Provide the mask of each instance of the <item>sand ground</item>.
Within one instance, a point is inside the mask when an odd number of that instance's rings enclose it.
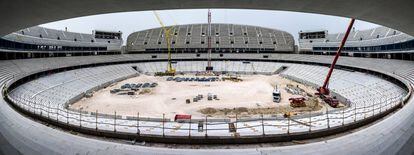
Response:
[[[231,109],[241,107],[251,108],[284,107],[288,107],[289,103],[288,99],[291,95],[285,91],[286,84],[298,85],[307,92],[311,94],[316,93],[313,89],[276,75],[242,75],[243,82],[222,81],[210,82],[184,82],[166,81],[166,77],[157,77],[146,75],[140,75],[140,76],[128,79],[114,84],[108,87],[95,92],[91,98],[83,98],[69,107],[73,109],[78,109],[95,112],[97,109],[99,113],[113,114],[116,110],[116,114],[134,116],[139,112],[140,116],[151,117],[162,117],[163,112],[168,117],[172,117],[176,114],[190,114],[196,117],[203,117],[204,115],[198,111],[201,109],[211,107],[219,109],[222,108],[227,108]],[[150,93],[144,94],[139,94],[142,89],[135,95],[122,95],[112,94],[108,91],[112,89],[119,88],[126,83],[147,83],[157,82],[158,86],[154,88],[150,88]],[[281,91],[282,99],[280,103],[273,102],[272,93],[276,84]],[[217,96],[219,100],[208,101],[206,97],[209,92]],[[204,98],[197,102],[193,102],[192,99],[199,94],[203,94]],[[186,105],[186,99],[191,99],[191,103]],[[193,75],[184,75],[183,77],[196,77]]]

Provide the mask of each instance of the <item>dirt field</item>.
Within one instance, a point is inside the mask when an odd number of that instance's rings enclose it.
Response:
[[[277,75],[245,75],[241,77],[242,82],[223,81],[209,82],[184,82],[166,81],[166,77],[157,77],[144,75],[139,76],[116,83],[111,86],[96,92],[89,98],[84,98],[72,105],[70,108],[96,112],[112,114],[116,111],[119,115],[130,115],[134,116],[139,112],[140,116],[157,117],[162,117],[163,112],[168,117],[172,117],[176,114],[190,114],[196,117],[201,117],[208,115],[215,117],[221,117],[225,115],[239,113],[246,115],[252,115],[261,113],[272,114],[293,109],[288,107],[289,103],[288,99],[292,95],[288,93],[284,89],[288,83],[300,87],[310,94],[314,94],[314,90],[281,77]],[[147,89],[142,95],[143,89],[139,90],[136,95],[119,95],[110,93],[111,89],[119,88],[126,83],[145,83],[148,82],[154,82],[159,83],[157,87]],[[281,92],[282,99],[280,103],[273,102],[272,93],[276,84],[277,84]],[[217,95],[218,100],[207,100],[207,93]],[[193,103],[193,98],[200,94],[204,95],[202,100]],[[187,104],[185,99],[190,99],[191,103]],[[185,75],[184,77],[196,77],[193,75]],[[319,110],[320,105],[312,110]],[[304,110],[303,108],[297,108],[297,111]],[[208,110],[215,109],[214,113]]]

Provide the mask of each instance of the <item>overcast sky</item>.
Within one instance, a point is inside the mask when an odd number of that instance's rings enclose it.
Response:
[[[344,32],[349,21],[348,18],[315,14],[281,11],[248,10],[232,9],[212,9],[212,23],[222,23],[241,24],[259,26],[283,30],[292,34],[297,41],[298,33],[301,30],[318,30],[323,29],[328,30],[328,33]],[[70,19],[43,24],[42,26],[55,29],[64,30],[66,26],[69,31],[87,33],[91,33],[93,29],[116,31],[122,31],[124,40],[126,40],[127,36],[133,32],[156,27],[160,27],[160,25],[156,19],[152,11],[143,11],[139,12],[128,12],[96,15]],[[157,11],[166,25],[176,25],[198,23],[207,23],[207,9],[189,9],[185,10],[175,10]],[[354,27],[358,30],[368,29],[375,27],[379,25],[357,20]]]

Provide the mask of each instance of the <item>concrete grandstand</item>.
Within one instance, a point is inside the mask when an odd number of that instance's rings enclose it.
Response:
[[[124,132],[134,135],[139,131],[140,136],[151,135],[183,136],[187,138],[188,133],[194,138],[205,137],[207,132],[210,139],[205,139],[204,144],[215,137],[232,139],[233,135],[226,127],[231,121],[226,118],[211,118],[204,125],[204,129],[208,127],[209,131],[201,132],[196,128],[200,121],[204,121],[204,117],[192,118],[193,123],[184,123],[176,122],[168,118],[162,118],[161,114],[157,117],[140,116],[132,115],[127,116],[106,114],[99,114],[97,121],[94,113],[85,111],[79,112],[65,109],[84,94],[106,86],[114,80],[130,77],[138,73],[129,66],[136,66],[145,73],[158,72],[163,70],[167,62],[152,62],[148,63],[142,63],[89,68],[65,72],[31,81],[10,91],[10,99],[18,105],[34,114],[39,114],[49,119],[90,128],[96,127],[100,130]],[[339,94],[349,101],[347,109],[329,109],[328,115],[321,113],[313,113],[311,117],[299,116],[293,120],[299,121],[288,124],[288,120],[280,115],[270,116],[265,116],[264,129],[262,129],[260,118],[240,117],[236,123],[240,137],[266,134],[268,136],[287,133],[292,134],[310,130],[315,131],[328,128],[340,127],[346,124],[355,122],[375,115],[397,106],[408,92],[403,88],[381,79],[359,73],[340,70],[333,75],[334,81],[331,85],[333,91]],[[227,65],[223,62],[213,62],[213,66],[223,72],[250,73],[255,71],[252,66],[259,69],[259,72],[271,74],[274,70],[283,65],[289,68],[280,75],[289,78],[301,79],[305,83],[316,86],[321,84],[323,80],[321,75],[326,73],[327,67],[268,62],[251,62],[252,65],[234,61]],[[180,61],[177,65],[177,71],[195,72],[203,69],[207,62],[190,62]],[[309,126],[297,122],[307,122],[313,124]],[[118,123],[112,124],[113,118],[117,118]],[[93,124],[96,120],[99,124]],[[81,77],[76,75],[81,73]]]
[[[214,52],[254,52],[252,53],[265,52],[294,53],[294,43],[293,36],[287,32],[278,30],[253,26],[229,24],[212,24],[212,48],[214,48]],[[174,26],[173,32],[174,36],[171,42],[172,44],[173,51],[178,52],[207,52],[207,32],[208,24],[193,24],[189,25],[182,25]],[[160,52],[167,51],[167,44],[161,28],[153,28],[155,29],[146,30],[133,33],[128,36],[126,49],[128,53],[142,53],[154,51],[155,52]]]
[[[0,104],[0,154],[184,154],[279,154],[283,153],[302,154],[414,154],[414,130],[412,88],[414,81],[413,61],[412,51],[413,47],[412,10],[395,18],[362,13],[356,11],[348,12],[336,7],[336,3],[320,1],[316,3],[294,1],[280,2],[280,6],[269,5],[265,2],[254,4],[242,2],[236,6],[229,2],[218,3],[189,1],[178,6],[170,6],[152,3],[146,3],[127,1],[109,9],[100,5],[95,5],[96,10],[83,6],[84,2],[74,0],[75,8],[83,10],[81,14],[68,13],[60,15],[41,16],[35,20],[21,21],[17,19],[12,21],[9,27],[0,24],[0,34],[7,34],[0,39],[0,54],[5,60],[0,60],[0,83],[2,90]],[[134,32],[126,40],[125,54],[121,52],[122,39],[121,32],[95,31],[90,34],[62,31],[37,26],[16,31],[29,24],[77,16],[120,11],[171,8],[202,8],[211,6],[237,8],[255,8],[268,9],[283,8],[291,10],[323,13],[368,19],[394,28],[381,27],[359,31],[352,31],[344,50],[343,56],[339,60],[329,84],[333,96],[346,105],[339,108],[323,106],[326,110],[308,111],[292,116],[285,116],[281,114],[255,115],[248,117],[237,116],[221,117],[204,116],[191,118],[185,121],[177,121],[171,116],[163,114],[146,116],[134,111],[133,114],[107,113],[98,110],[76,109],[70,107],[76,102],[87,97],[91,97],[96,92],[137,76],[154,77],[155,73],[165,71],[169,58],[162,28],[156,28]],[[332,62],[334,52],[338,49],[343,33],[329,34],[324,30],[300,32],[299,53],[295,53],[295,42],[291,34],[281,30],[256,26],[229,24],[213,24],[212,34],[213,54],[207,53],[205,24],[176,25],[172,42],[172,56],[173,66],[179,75],[194,75],[204,72],[209,56],[215,73],[229,74],[237,76],[270,76],[275,75],[315,89],[321,86]],[[389,15],[394,11],[383,11],[388,2],[379,3],[364,1],[356,9],[362,6],[380,14]],[[405,1],[395,1],[403,7],[413,2]],[[16,17],[32,16],[19,14],[16,10]],[[322,3],[329,7],[315,6]],[[395,22],[401,20],[401,24]]]
[[[411,36],[400,31],[385,27],[378,27],[373,29],[358,31],[359,30],[354,30],[350,33],[350,37],[347,42],[344,48],[343,56],[348,56],[367,57],[395,59],[412,60],[414,59],[413,56],[412,51],[414,47],[414,37]],[[299,52],[307,54],[334,54],[338,48],[340,43],[340,39],[344,36],[344,33],[329,34],[327,31],[302,31],[298,33],[302,36],[298,39],[299,43]],[[322,34],[321,36],[316,36],[312,34],[318,34],[318,32]]]
[[[0,40],[1,59],[31,58],[41,57],[68,56],[85,55],[119,54],[121,51],[121,46],[123,42],[121,35],[121,32],[114,32],[95,30],[94,29],[93,34],[89,34],[70,32],[66,30],[57,30],[36,26],[17,31],[4,36]]]
[[[100,67],[92,69],[94,73],[89,76],[88,74],[84,74],[85,79],[76,79],[86,82],[87,86],[83,84],[79,85],[73,85],[72,82],[76,83],[78,82],[72,80],[68,81],[64,79],[68,78],[71,79],[70,76],[64,74],[73,74],[70,72],[49,77],[53,79],[46,78],[44,82],[32,82],[38,86],[29,84],[27,89],[21,89],[28,92],[33,94],[17,93],[18,90],[10,92],[13,94],[12,100],[23,108],[37,115],[41,115],[45,118],[62,122],[66,124],[68,120],[76,126],[80,125],[84,127],[91,128],[95,127],[95,118],[92,113],[92,117],[89,113],[78,114],[70,112],[70,118],[65,116],[67,111],[64,106],[68,99],[72,98],[78,94],[100,85],[108,81],[124,76],[124,74],[118,74],[121,72],[127,73],[125,77],[137,73],[131,69],[130,65],[125,65],[124,69],[118,68],[116,66],[105,69]],[[46,71],[53,68],[44,68],[44,63],[52,63],[57,67],[59,66],[60,68],[73,66],[75,62],[77,65],[86,64],[90,64],[91,62],[96,64],[103,63],[118,62],[122,61],[127,62],[133,60],[145,60],[153,54],[145,54],[143,55],[104,56],[87,57],[49,58],[42,61],[38,61],[34,58],[32,61],[18,60],[3,61],[5,69],[4,76],[5,80],[12,79],[16,80],[19,78],[12,78],[12,76],[19,77],[19,75],[31,74],[42,70]],[[370,70],[393,72],[397,66],[399,68],[396,73],[397,74],[410,79],[410,75],[407,71],[411,68],[409,63],[403,61],[399,62],[390,60],[386,61],[381,61],[377,59],[363,59],[366,61],[359,61],[362,59],[352,58],[351,58],[341,60],[340,64],[344,66],[353,66],[359,68],[365,68],[369,65]],[[370,118],[376,114],[386,111],[385,109],[390,109],[397,104],[392,101],[398,101],[401,99],[395,98],[398,100],[388,98],[375,101],[375,103],[385,103],[383,104],[374,104],[378,106],[372,110],[373,106],[369,106],[368,102],[365,101],[367,104],[358,104],[363,107],[358,108],[357,114],[363,113],[362,114],[357,120],[365,120],[362,118]],[[314,63],[329,63],[331,57],[321,56],[312,56],[289,54],[271,54],[271,60],[278,61],[298,61]],[[120,117],[117,124],[119,128],[114,130],[119,131],[128,131],[136,134],[133,127],[136,123],[136,119],[133,117]],[[99,116],[98,121],[103,124],[98,126],[98,130],[113,130],[110,124],[113,124],[113,118],[109,115]],[[344,88],[340,88],[348,85],[342,85],[338,83],[339,89],[361,101],[356,101],[362,103],[366,100],[370,101],[371,95],[358,97],[351,94],[363,94]],[[237,60],[248,56],[253,59],[260,60],[268,60],[256,54],[232,54],[230,55],[224,55],[229,59]],[[318,67],[301,67],[299,65],[297,69],[302,69],[304,71],[287,73],[298,77],[302,76],[309,77],[309,69],[315,70],[319,70]],[[341,121],[337,122],[335,118],[339,117],[339,120],[342,120],[342,111],[338,111],[336,115],[334,111],[329,118],[333,119],[331,121],[332,129],[336,124],[340,126],[343,125]],[[157,68],[162,69],[163,64],[157,65],[149,63],[141,67],[146,72],[152,72],[157,71],[150,68]],[[277,63],[259,63],[258,61],[257,68],[262,68],[261,71],[267,71],[265,68],[272,69],[271,65]],[[268,128],[276,124],[272,121],[265,121],[266,125],[265,133],[270,134],[276,130]],[[226,70],[238,71],[239,69],[246,68],[246,71],[253,71],[245,67],[235,67],[238,65],[244,65],[239,62],[235,62],[234,67],[228,68]],[[389,93],[395,94],[399,91],[391,91],[392,89],[376,85],[374,81],[373,82],[374,89],[382,90],[380,89],[390,90]],[[147,127],[158,126],[164,123],[160,123],[141,124],[141,129],[145,129]],[[183,59],[187,58],[194,59],[201,59],[193,56],[186,56],[185,54],[181,54],[178,58]],[[388,63],[387,68],[379,67],[375,67],[377,62]],[[295,132],[294,126],[298,126],[298,132],[302,129],[309,130],[292,123],[292,132]],[[349,116],[354,116],[354,110],[351,108],[345,112],[349,112]],[[158,134],[162,133],[160,129],[149,132],[149,133]],[[184,126],[181,134],[186,135],[188,128]],[[160,56],[156,59],[165,59],[166,54],[157,54]],[[220,132],[210,132],[207,134],[217,135],[221,135]],[[78,73],[87,73],[91,71],[81,69]],[[353,117],[349,117],[346,121],[350,123],[354,121]],[[170,130],[169,127],[170,123],[166,121],[164,125],[168,127],[165,131]],[[122,126],[132,126],[132,128],[125,130]],[[322,128],[326,128],[328,124],[320,124]],[[202,68],[202,61],[198,67],[189,67],[192,68]],[[128,119],[123,121],[123,118],[127,118],[132,119],[128,125]],[[71,90],[78,90],[78,86],[81,88],[78,93]],[[106,75],[120,75],[117,77],[111,77]],[[55,81],[53,77],[57,77],[56,82],[50,83],[48,82]],[[217,54],[213,57],[220,58],[219,54]],[[313,121],[318,122],[316,115]],[[101,79],[101,77],[108,77],[108,79]],[[197,132],[193,132],[194,136],[197,136]],[[326,70],[326,69],[320,67],[321,71]],[[351,76],[349,80],[355,80]],[[303,121],[309,121],[305,117]],[[28,99],[33,97],[37,100]],[[255,133],[248,132],[246,134],[253,134]],[[59,82],[60,80],[66,81],[68,82]],[[66,93],[59,91],[70,91]],[[378,95],[375,91],[371,93]],[[316,126],[312,131],[318,129]],[[75,120],[82,120],[82,123]],[[260,124],[256,130],[260,129]],[[142,135],[144,135],[146,130],[144,130]],[[213,123],[211,127],[215,128]],[[67,86],[72,87],[74,88],[67,88]],[[215,67],[219,69],[223,67]],[[44,84],[50,85],[46,87]],[[370,91],[369,87],[366,91]],[[311,80],[316,83],[319,82]],[[195,65],[198,63],[192,63]],[[97,81],[93,83],[89,82]],[[284,132],[283,130],[278,132]],[[180,132],[176,133],[180,135]],[[260,136],[261,132],[258,133]]]

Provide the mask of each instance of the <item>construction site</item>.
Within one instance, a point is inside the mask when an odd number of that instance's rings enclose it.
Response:
[[[0,27],[0,81],[2,92],[0,111],[0,154],[211,154],[414,154],[414,107],[412,94],[414,81],[414,38],[412,5],[414,1],[184,1],[103,1],[45,1],[4,2],[1,10],[7,19]]]
[[[176,76],[174,80],[172,77],[156,77],[148,75],[142,75],[116,83],[104,89],[94,92],[92,96],[84,98],[70,106],[70,108],[80,110],[94,112],[98,109],[100,113],[106,113],[111,114],[115,111],[121,115],[133,115],[139,112],[141,116],[158,117],[164,113],[167,117],[172,117],[178,114],[186,114],[198,117],[203,117],[207,115],[210,117],[223,117],[237,115],[249,117],[249,116],[262,114],[271,115],[282,114],[280,115],[291,114],[297,115],[302,112],[317,111],[325,110],[324,105],[315,95],[316,91],[309,87],[282,77],[278,75],[247,75],[239,76],[237,80],[231,80],[225,75],[215,77],[214,81],[203,82],[194,80],[205,78],[190,74],[186,75]],[[144,86],[134,90],[131,88],[122,88],[125,84],[140,85],[140,83],[156,83],[157,87],[152,87],[144,88]],[[120,89],[118,93],[110,92],[115,89]],[[122,93],[122,89],[125,92],[135,92],[133,93]],[[279,94],[274,94],[274,92],[279,92]],[[274,99],[279,96],[279,100]]]
[[[185,116],[191,119],[191,116],[202,117],[206,116],[223,118],[229,116],[239,115],[247,117],[255,115],[281,115],[285,117],[290,117],[293,115],[299,115],[304,112],[308,113],[312,111],[321,112],[325,112],[329,107],[333,108],[344,107],[346,104],[340,104],[339,100],[332,96],[328,87],[330,78],[341,51],[339,50],[335,57],[324,82],[322,86],[315,89],[282,77],[276,74],[272,75],[254,75],[232,76],[214,72],[214,68],[212,65],[212,35],[211,12],[208,8],[208,19],[206,39],[207,39],[207,65],[204,71],[199,71],[194,75],[187,75],[188,77],[179,77],[186,76],[183,72],[178,77],[176,70],[173,66],[172,57],[172,47],[174,43],[174,36],[178,34],[175,31],[174,26],[166,27],[159,14],[155,10],[153,12],[162,29],[162,38],[166,41],[168,55],[166,70],[163,72],[155,72],[153,76],[148,74],[129,79],[113,84],[109,87],[90,94],[76,103],[69,105],[71,109],[94,112],[97,112],[110,114],[114,112],[123,115],[135,115],[137,111],[142,115],[150,117],[157,117],[161,115],[169,117]],[[353,24],[355,20],[352,19],[339,49],[343,47]],[[195,76],[205,76],[202,78]],[[284,70],[283,66],[280,70]]]

